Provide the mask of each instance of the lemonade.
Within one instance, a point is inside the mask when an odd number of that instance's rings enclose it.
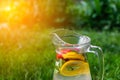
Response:
[[[81,53],[77,53],[76,51],[70,50],[61,50],[59,54],[57,54],[56,69],[55,67],[54,73],[53,80],[91,80],[90,70],[89,68],[89,64],[87,63],[85,58],[83,54]]]
[[[52,41],[56,49],[55,48],[57,56],[55,57],[57,58],[56,61],[53,77],[53,80],[92,80],[92,77],[93,79],[95,78],[91,76],[89,65],[88,61],[89,62],[92,62],[87,60],[89,60],[88,56],[89,58],[88,54],[92,53],[97,56],[96,60],[98,61],[98,75],[96,73],[96,76],[100,76],[98,77],[100,78],[96,80],[103,80],[104,74],[104,60],[103,53],[102,49],[98,46],[95,46],[91,44],[91,40],[90,37],[80,34],[77,33],[72,30],[71,32],[71,30],[63,29],[58,29],[60,30],[56,30],[52,35]],[[91,72],[94,68],[91,67]]]
[[[83,74],[76,76],[68,76],[70,77],[64,76],[58,73],[54,73],[53,80],[92,80],[91,77],[91,75],[89,74]]]

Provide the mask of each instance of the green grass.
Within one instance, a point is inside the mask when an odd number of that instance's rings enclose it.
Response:
[[[52,43],[50,37],[50,33],[55,29],[51,29],[43,28],[45,26],[37,26],[33,28],[23,28],[13,29],[9,30],[3,29],[0,30],[0,80],[52,80],[52,76],[54,68],[55,56],[55,49]],[[101,31],[103,32],[98,32],[90,30],[77,30],[77,32],[88,36],[91,37],[91,44],[99,46],[103,49],[105,60],[105,75],[104,80],[120,80],[120,41],[120,32],[115,31],[109,32]]]

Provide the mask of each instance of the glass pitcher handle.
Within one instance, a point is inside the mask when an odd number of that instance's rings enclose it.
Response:
[[[93,53],[98,57],[99,68],[100,70],[99,76],[99,80],[103,80],[104,74],[104,58],[102,49],[100,47],[91,45],[89,49],[88,48],[88,52]]]

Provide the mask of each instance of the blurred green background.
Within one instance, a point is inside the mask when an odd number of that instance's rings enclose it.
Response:
[[[91,44],[99,46],[103,49],[105,62],[104,69],[105,74],[104,76],[104,80],[120,80],[120,41],[120,0],[33,0],[20,0],[16,1],[12,0],[1,0],[0,11],[0,66],[0,80],[52,80],[54,67],[55,58],[56,54],[55,52],[55,48],[52,43],[50,33],[57,29],[63,28],[73,30],[81,34],[89,36],[92,39]],[[94,71],[93,71],[94,74],[98,73]],[[95,78],[99,76],[92,76]]]

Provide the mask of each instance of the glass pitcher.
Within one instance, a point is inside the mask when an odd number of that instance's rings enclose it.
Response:
[[[103,80],[104,69],[103,71],[104,60],[102,50],[100,47],[91,45],[91,39],[87,36],[83,35],[79,35],[79,34],[70,30],[65,29],[61,29],[56,31],[52,34],[52,41],[55,46],[56,50],[56,60],[54,72],[53,76],[53,80],[93,80],[92,76],[91,75],[91,70],[90,65],[92,64],[89,64],[88,58],[87,54],[93,53],[98,57],[97,61],[98,60],[99,78],[95,79],[96,80]]]

